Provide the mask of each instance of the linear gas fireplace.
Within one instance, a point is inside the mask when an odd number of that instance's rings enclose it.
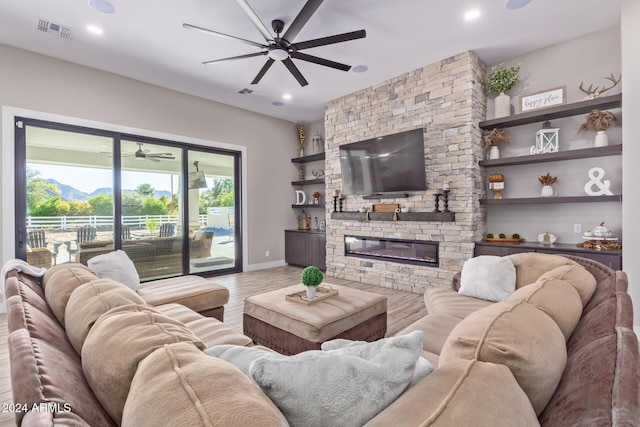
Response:
[[[439,263],[439,243],[435,241],[430,241],[408,240],[385,238],[350,236],[344,236],[345,251],[345,255],[349,256],[381,260],[393,262],[427,266],[438,267]]]

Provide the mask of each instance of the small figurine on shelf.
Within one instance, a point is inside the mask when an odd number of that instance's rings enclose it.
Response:
[[[318,191],[315,191],[313,194],[313,204],[317,205],[318,203],[319,205],[319,199],[321,195],[322,194]]]
[[[309,215],[307,215],[304,209],[303,209],[301,214],[298,217],[298,229],[301,230],[309,230],[310,228],[310,219]]]
[[[299,140],[299,145],[298,156],[303,158],[304,154],[304,150],[306,135],[306,128],[304,123],[300,121],[297,125],[298,136]]]

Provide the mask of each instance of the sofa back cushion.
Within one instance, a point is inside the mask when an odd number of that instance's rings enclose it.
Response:
[[[166,316],[150,306],[135,304],[131,304],[111,309],[99,318],[89,332],[82,348],[82,367],[88,383],[107,412],[116,422],[120,423],[125,402],[132,380],[139,362],[155,350],[166,344],[181,342],[189,342],[201,349],[206,347],[184,324]]]
[[[155,426],[209,426],[213,425],[226,426],[240,425],[248,427],[287,425],[277,408],[260,389],[236,367],[225,361],[208,356],[191,343],[164,344],[141,361],[133,379],[124,408],[121,425],[135,427],[144,425]]]
[[[472,425],[502,427],[523,426],[539,426],[536,415],[526,395],[516,381],[509,369],[503,365],[472,360],[456,359],[440,367],[427,377],[415,385],[392,404],[365,425],[369,427],[406,426],[426,425],[443,427]]]
[[[65,264],[50,268],[45,274],[42,282],[46,299],[52,311],[62,326],[65,324],[64,320],[66,305],[71,294],[75,288],[98,278],[92,270],[81,264]]]
[[[108,279],[98,279],[84,284],[76,288],[72,293],[68,301],[65,312],[65,328],[69,340],[79,355],[86,337],[96,321],[100,316],[113,308],[130,304],[145,304],[144,300],[130,288],[118,282]]]
[[[65,341],[53,345],[41,339],[30,336],[27,329],[20,329],[10,333],[8,339],[11,369],[11,383],[14,401],[29,407],[44,402],[58,403],[62,411],[65,404],[69,406],[71,411],[91,426],[111,426],[115,425],[99,403],[87,383],[84,377],[79,356],[73,351],[64,351],[64,342],[70,348],[69,343]],[[16,421],[19,426],[24,412],[16,412]],[[43,425],[41,424],[29,424],[26,415],[23,425]]]
[[[556,323],[565,337],[565,341],[569,340],[581,317],[583,306],[579,295],[575,288],[565,281],[556,279],[547,279],[541,278],[533,284],[520,288],[509,297],[506,301],[519,302],[521,301],[534,306],[542,311],[552,318]]]
[[[558,279],[564,281],[573,286],[580,296],[583,308],[588,303],[595,291],[597,283],[595,277],[583,267],[577,264],[573,265],[565,265],[557,267],[546,272],[540,276],[539,280],[548,279]]]
[[[532,252],[527,252],[505,256],[510,259],[516,268],[516,289],[534,282],[545,273],[557,267],[568,265],[578,265],[576,262],[562,256]]]
[[[473,313],[459,323],[452,331],[440,354],[439,366],[443,366],[455,359],[477,360],[502,364],[508,367],[521,387],[527,395],[537,415],[541,413],[551,398],[558,384],[566,363],[566,343],[562,333],[554,321],[542,311],[524,302],[503,301]]]

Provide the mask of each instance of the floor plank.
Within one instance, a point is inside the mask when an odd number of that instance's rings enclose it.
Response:
[[[269,269],[218,277],[210,280],[228,287],[230,294],[230,300],[225,306],[225,324],[242,332],[242,318],[243,302],[246,297],[293,285],[300,283],[301,268],[286,266]],[[409,293],[359,282],[327,277],[324,282],[382,294],[388,297],[388,323],[387,336],[394,335],[408,325],[427,314],[422,295]],[[7,372],[9,360],[7,341],[7,314],[0,314],[0,401],[11,402],[11,382]],[[12,413],[0,413],[0,427],[12,426],[16,425]]]

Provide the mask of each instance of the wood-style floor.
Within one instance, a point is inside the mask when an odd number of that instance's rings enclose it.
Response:
[[[300,276],[302,269],[289,266],[218,277],[212,280],[229,288],[230,296],[229,302],[225,306],[225,324],[242,332],[242,312],[244,299],[249,296],[300,283]],[[388,298],[388,322],[387,337],[395,334],[406,326],[421,318],[427,314],[422,295],[409,293],[362,283],[327,277],[324,282],[355,288],[384,295]],[[3,313],[0,317],[0,405],[4,406],[12,402],[11,386],[9,370],[9,357],[7,343],[7,315]],[[0,427],[11,426],[15,425],[12,413],[0,412]]]

